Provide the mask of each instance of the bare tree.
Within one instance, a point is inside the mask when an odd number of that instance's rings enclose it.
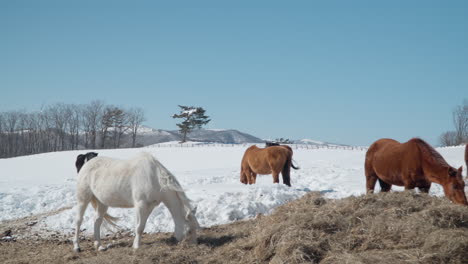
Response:
[[[5,131],[4,129],[5,125],[4,118],[4,114],[2,113],[0,113],[0,158],[6,157],[6,147],[5,149],[6,141]]]
[[[81,126],[81,119],[82,113],[81,108],[77,105],[67,105],[65,109],[66,113],[67,119],[66,118],[68,131],[67,133],[70,140],[69,141],[70,145],[70,149],[74,150],[78,148],[79,142],[79,133]]]
[[[128,122],[132,139],[132,147],[134,148],[136,145],[136,139],[138,130],[142,123],[143,122],[145,121],[145,117],[144,112],[141,108],[131,108],[128,112]]]
[[[113,127],[112,131],[113,145],[114,148],[119,148],[121,143],[121,140],[124,134],[128,129],[127,119],[127,115],[124,109],[119,107],[114,107],[112,113],[112,119]]]
[[[457,133],[454,131],[449,131],[442,134],[439,139],[441,145],[444,146],[452,146],[457,145]]]
[[[93,149],[97,149],[97,143],[96,145],[98,134],[99,129],[104,107],[104,103],[101,101],[92,101],[90,104],[85,106],[83,112],[83,126],[85,134],[85,147],[89,147]]]
[[[13,155],[16,156],[18,150],[15,146],[17,145],[19,136],[17,132],[19,119],[21,114],[17,111],[12,111],[10,112],[6,112],[5,115],[5,122],[7,133],[7,150],[6,150],[9,155]]]
[[[25,111],[18,111],[0,112],[0,158],[53,151],[77,149],[81,146],[97,148],[98,143],[101,147],[120,147],[126,138],[128,130],[132,129],[132,144],[135,144],[136,132],[144,119],[143,111],[136,108],[128,111],[121,107],[107,106],[100,101],[95,101],[85,106],[60,103],[41,108],[40,111],[29,113]]]
[[[468,141],[468,100],[464,99],[463,105],[457,106],[453,112],[453,121],[455,126],[456,138],[456,145],[458,145],[464,143]]]
[[[105,148],[109,130],[113,125],[113,107],[111,106],[107,106],[103,111],[103,113],[100,122],[100,138],[101,136],[100,142],[100,146],[101,148]]]

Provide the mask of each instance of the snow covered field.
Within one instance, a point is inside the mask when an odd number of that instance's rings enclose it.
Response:
[[[124,159],[129,158],[141,151],[149,152],[162,162],[178,179],[186,191],[188,196],[198,208],[196,215],[200,223],[204,227],[255,217],[259,213],[269,213],[277,206],[299,197],[310,191],[319,191],[329,198],[340,198],[365,193],[364,161],[365,151],[361,150],[329,149],[296,149],[293,157],[300,170],[291,170],[291,188],[281,184],[273,184],[271,175],[258,176],[256,185],[247,186],[239,182],[240,161],[247,146],[222,147],[218,146],[203,146],[199,147],[179,148],[166,147],[135,149],[100,150],[98,155]],[[75,189],[77,174],[74,165],[76,156],[87,151],[70,151],[43,154],[7,159],[0,159],[0,221],[10,220],[36,214],[48,212],[75,205]],[[38,223],[36,228],[58,231],[67,234],[73,232],[74,212],[73,207],[46,218]],[[169,211],[161,205],[154,210],[147,223],[145,232],[173,231],[173,223]],[[464,148],[460,147],[438,149],[448,163],[457,168],[464,164],[463,159]],[[110,209],[109,214],[121,217],[120,225],[133,229],[133,209]],[[94,212],[89,205],[82,227],[89,235],[92,228]],[[434,195],[443,195],[442,187],[434,183],[430,193]],[[393,190],[402,190],[402,187],[393,187]]]

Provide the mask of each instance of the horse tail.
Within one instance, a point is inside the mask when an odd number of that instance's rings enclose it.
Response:
[[[301,168],[298,166],[296,167],[293,163],[293,159],[291,162],[291,167],[296,170],[299,170]]]
[[[287,185],[287,186],[291,186],[290,179],[290,169],[292,166],[292,155],[288,155],[285,163],[282,170],[283,183]]]
[[[118,219],[120,218],[109,215],[107,212],[104,215],[104,221],[109,224],[116,228],[120,228],[120,226],[116,223],[120,220]],[[94,209],[97,210],[98,202],[94,196],[91,200],[91,204]]]

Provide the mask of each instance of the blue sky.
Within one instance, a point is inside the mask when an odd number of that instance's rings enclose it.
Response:
[[[451,111],[468,97],[468,1],[196,1],[171,1],[170,4],[156,1],[0,1],[0,111],[19,110],[36,111],[43,105],[59,102],[82,104],[98,99],[120,106],[144,108],[147,118],[146,125],[163,129],[176,129],[177,120],[171,118],[180,104],[204,107],[212,120],[207,128],[234,128],[262,138],[306,138],[355,145],[367,145],[384,136],[403,141],[419,136],[433,144],[438,144],[438,135],[453,128]]]

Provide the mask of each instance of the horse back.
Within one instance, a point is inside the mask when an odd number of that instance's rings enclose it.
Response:
[[[155,199],[158,197],[152,197],[156,190],[160,189],[157,177],[154,167],[154,161],[144,156],[139,156],[135,159],[129,160],[118,160],[106,157],[101,157],[95,158],[89,162],[88,166],[84,167],[83,173],[79,179],[79,185],[87,186],[94,196],[103,203],[111,207],[133,207],[136,200],[145,199]],[[146,197],[138,197],[143,194]]]
[[[413,175],[420,175],[422,171],[422,163],[420,150],[415,142],[409,141],[403,144],[392,139],[380,139],[372,144],[366,154],[365,168],[367,172],[371,171],[376,173],[379,178],[388,183],[398,185],[403,185],[403,181],[402,177],[409,172]]]
[[[284,164],[284,162],[291,153],[288,149],[281,146],[272,146],[265,148],[259,148],[255,145],[250,147],[245,151],[244,156],[242,162],[242,167],[250,169],[256,173],[261,174],[268,174],[272,173],[272,169],[281,170]]]

